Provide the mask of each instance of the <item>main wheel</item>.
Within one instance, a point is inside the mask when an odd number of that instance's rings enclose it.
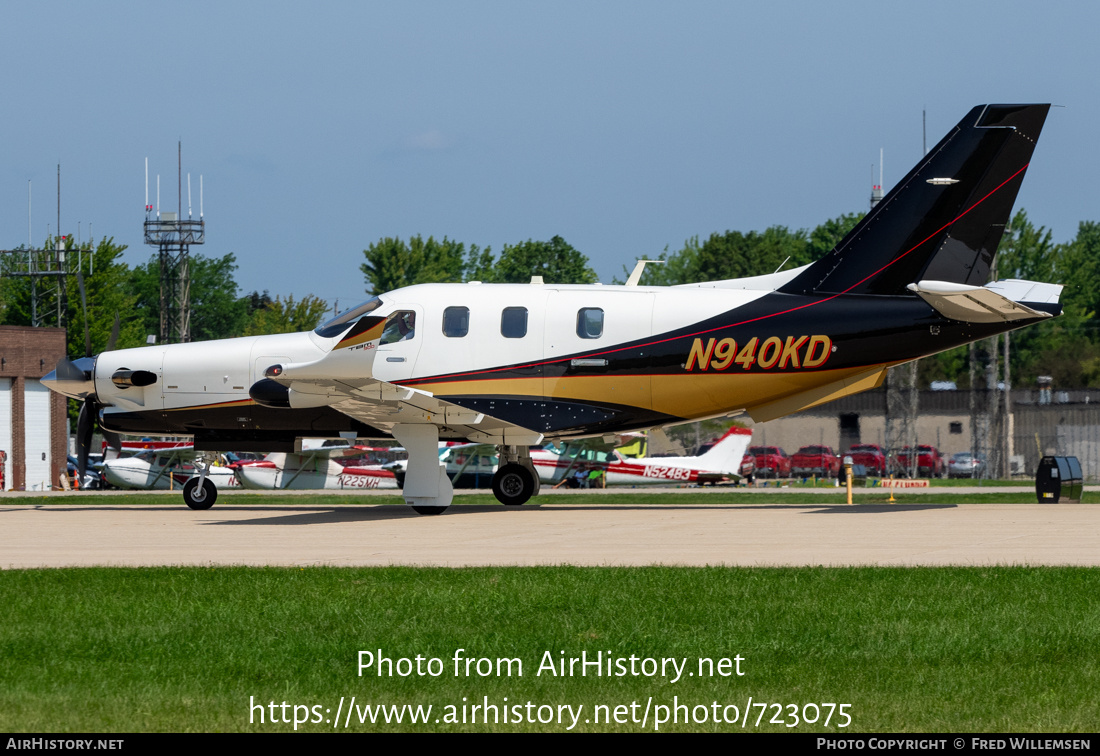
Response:
[[[503,505],[516,506],[526,503],[534,493],[536,483],[533,479],[529,470],[524,466],[514,463],[503,465],[494,475],[492,482],[492,489],[495,496]]]
[[[193,477],[186,482],[183,489],[183,498],[188,507],[193,510],[205,510],[211,508],[216,501],[217,497],[216,485],[209,479],[204,479],[202,488],[198,487],[199,477]]]
[[[436,515],[441,514],[449,507],[443,506],[414,506],[411,507],[415,512],[421,515]]]

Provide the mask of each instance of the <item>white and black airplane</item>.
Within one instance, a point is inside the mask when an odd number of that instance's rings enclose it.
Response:
[[[128,434],[192,435],[197,451],[293,451],[303,437],[397,438],[410,456],[402,497],[420,513],[440,513],[452,502],[452,486],[439,460],[439,440],[465,440],[497,446],[501,463],[494,479],[494,493],[504,504],[522,504],[538,491],[538,477],[528,449],[545,441],[597,436],[746,412],[757,423],[880,385],[887,368],[1061,314],[1059,285],[1012,280],[987,283],[991,265],[1050,106],[1045,105],[982,105],[969,112],[834,249],[810,265],[769,275],[670,287],[624,286],[542,284],[425,284],[391,291],[360,304],[309,332],[106,351],[93,360],[64,361],[44,381],[54,390],[81,400],[103,429]],[[202,471],[183,490],[188,506],[206,509],[216,498],[216,488]],[[87,447],[93,427],[87,422],[78,443]]]

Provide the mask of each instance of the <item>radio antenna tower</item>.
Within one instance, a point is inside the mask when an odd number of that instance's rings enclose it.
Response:
[[[878,203],[884,198],[883,179],[883,148],[880,148],[879,173],[879,179],[877,184],[874,183],[874,166],[872,163],[872,191],[870,201],[870,208],[874,209]]]
[[[73,238],[60,234],[61,212],[61,172],[59,163],[57,167],[57,232],[48,248],[34,250],[31,240],[31,182],[28,180],[28,244],[24,250],[0,250],[0,255],[4,255],[4,262],[0,266],[0,275],[30,278],[31,326],[38,327],[46,325],[49,319],[46,312],[47,307],[56,306],[56,326],[63,328],[68,327],[67,278],[74,266],[74,258],[68,247]],[[53,302],[49,303],[50,297],[49,286],[41,285],[53,279]]]
[[[149,201],[148,176],[148,157],[145,166],[145,215],[144,230],[145,244],[158,248],[160,276],[160,343],[182,343],[191,341],[191,324],[189,260],[189,247],[193,244],[202,245],[205,239],[205,228],[202,205],[202,183],[200,175],[200,212],[198,221],[192,218],[190,187],[190,173],[188,179],[189,208],[186,221],[182,216],[182,143],[178,142],[178,203],[176,212],[160,210],[159,174],[157,178],[157,200],[155,208]]]

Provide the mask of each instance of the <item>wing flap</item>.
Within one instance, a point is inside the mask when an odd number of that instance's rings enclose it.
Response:
[[[365,424],[391,433],[396,424],[431,424],[447,430],[448,437],[464,437],[479,443],[514,445],[535,445],[543,440],[542,434],[495,417],[437,398],[430,392],[373,378],[374,349],[336,348],[315,362],[272,365],[264,372],[267,379],[287,388],[286,404],[274,403],[268,405],[298,408],[328,406]]]

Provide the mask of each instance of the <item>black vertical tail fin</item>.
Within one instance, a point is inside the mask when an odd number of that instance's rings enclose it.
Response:
[[[831,251],[778,290],[787,293],[849,293],[891,295],[905,294],[907,285],[924,279],[984,286],[999,243],[1050,105],[988,105],[975,107],[889,192],[883,200]]]

